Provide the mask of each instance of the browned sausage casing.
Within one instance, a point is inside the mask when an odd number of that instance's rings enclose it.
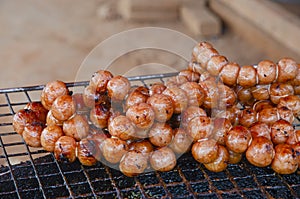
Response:
[[[135,141],[131,143],[130,143],[129,147],[129,151],[134,151],[138,153],[141,153],[147,156],[151,155],[150,154],[153,150],[153,145],[147,140],[141,140],[139,141]]]
[[[100,105],[96,105],[90,112],[90,119],[93,124],[99,128],[106,128],[108,125],[108,120],[110,116],[110,112],[109,107],[103,104],[98,104]]]
[[[239,123],[244,126],[247,127],[249,127],[257,121],[257,115],[256,111],[251,108],[247,108],[243,110],[239,118]]]
[[[224,65],[219,75],[220,78],[223,83],[229,86],[231,86],[236,85],[238,76],[239,74],[240,66],[236,63],[232,62],[228,62],[225,66]]]
[[[214,55],[216,56],[212,56],[210,60],[207,63],[207,70],[210,74],[214,76],[218,76],[224,65],[228,63],[228,61],[226,57],[221,55]]]
[[[203,116],[199,116],[194,118],[189,122],[187,129],[187,131],[194,141],[197,141],[205,138],[209,138],[212,134],[212,127],[211,120],[209,117]]]
[[[202,139],[204,140],[199,140],[199,141],[194,143],[191,150],[193,156],[195,160],[201,163],[205,164],[210,163],[216,160],[218,156],[218,150],[219,146],[215,140],[213,139]]]
[[[35,115],[34,111],[26,109],[20,109],[13,117],[13,127],[16,132],[21,135],[22,135],[23,132],[25,127],[27,124],[31,124],[33,122],[38,121],[36,114]]]
[[[99,70],[92,75],[89,85],[93,87],[96,91],[96,92],[100,93],[104,93],[106,91],[107,87],[107,82],[113,78],[113,76],[109,71],[103,70]]]
[[[219,101],[218,103],[219,97],[219,93],[217,85],[214,79],[207,79],[203,81],[200,81],[199,83],[200,87],[204,90],[205,98],[204,97],[204,102],[203,104],[204,108],[210,109],[218,107]]]
[[[120,171],[125,175],[129,177],[132,177],[140,174],[144,172],[148,165],[148,160],[146,156],[142,153],[134,151],[130,151],[126,153],[122,158],[119,165]]]
[[[171,97],[173,101],[174,109],[174,113],[180,113],[187,108],[188,104],[188,98],[186,92],[178,87],[169,87],[163,91],[163,95],[164,94]]]
[[[284,58],[280,59],[277,65],[278,67],[278,73],[277,82],[288,82],[286,81],[292,80],[296,77],[298,69],[297,63],[294,60],[290,58]]]
[[[143,102],[144,103],[146,102],[149,96],[149,90],[145,87],[141,86],[134,89],[134,90],[130,92],[126,99],[125,104],[125,109],[126,111],[129,107]]]
[[[23,138],[27,145],[34,147],[40,147],[41,145],[41,141],[40,137],[44,127],[44,124],[40,122],[33,122],[31,123],[26,125],[23,132]]]
[[[149,132],[149,141],[154,145],[159,147],[163,147],[169,145],[173,138],[173,131],[169,124],[163,123],[154,123]]]
[[[286,107],[290,110],[292,111],[295,116],[298,116],[300,112],[300,100],[299,96],[294,95],[291,95],[284,97],[280,99],[278,104],[277,106],[278,108],[282,107]]]
[[[73,116],[76,110],[76,105],[73,100],[73,98],[69,95],[63,95],[58,97],[57,97],[55,101],[53,103],[51,108],[52,114],[56,119],[60,121],[64,121],[68,119],[72,116]]]
[[[251,93],[253,97],[257,100],[268,100],[270,98],[269,91],[269,85],[256,85],[256,86],[251,88]]]
[[[224,118],[217,118],[214,120],[213,127],[213,137],[217,142],[218,144],[225,145],[225,136],[227,132],[231,130],[232,126],[231,122],[228,119]]]
[[[229,153],[225,146],[219,145],[218,150],[218,155],[217,160],[216,158],[213,162],[203,165],[210,171],[215,172],[219,172],[224,171],[227,167],[229,159]]]
[[[42,102],[31,102],[27,104],[24,108],[24,109],[28,109],[33,111],[36,115],[38,120],[39,120],[44,123],[46,122],[46,118],[47,116],[48,110],[44,108],[44,106],[40,103]]]
[[[105,159],[109,162],[115,164],[113,163],[118,163],[126,152],[128,147],[125,141],[121,140],[117,138],[108,138],[103,141],[101,149],[102,149],[102,153]]]
[[[128,117],[138,128],[143,129],[147,129],[151,127],[153,125],[155,117],[155,114],[153,109],[149,104],[145,103],[141,103],[130,107],[126,112],[126,117]]]
[[[237,153],[230,150],[228,150],[229,156],[229,158],[228,163],[231,164],[236,164],[240,162],[243,156],[243,153]]]
[[[61,126],[63,125],[63,121],[58,120],[52,115],[52,111],[50,110],[47,115],[46,122],[47,126],[56,125]]]
[[[273,83],[270,88],[270,90],[269,92],[271,101],[275,104],[278,104],[281,98],[285,97],[289,95],[294,95],[294,91],[293,86],[289,85],[291,84],[279,83]]]
[[[159,122],[165,122],[169,120],[172,116],[174,111],[174,107],[173,102],[171,97],[163,94],[154,94],[148,98],[147,102],[152,108],[155,114],[155,120]]]
[[[275,151],[273,147],[273,143],[268,138],[261,136],[253,138],[253,139],[246,152],[246,157],[249,162],[254,165],[258,167],[265,167],[271,164],[273,159],[275,155]]]
[[[271,166],[274,171],[280,174],[291,174],[295,172],[297,170],[298,166],[297,159],[295,153],[295,152],[290,145],[286,144],[280,144],[275,147],[275,156],[272,162]]]
[[[200,77],[200,74],[197,72],[195,72],[191,70],[185,69],[187,70],[181,70],[178,75],[181,76],[185,76],[189,82],[198,82]]]
[[[178,154],[182,154],[188,152],[191,146],[191,144],[193,140],[185,131],[185,130],[181,128],[177,128],[173,130],[174,134],[174,137],[172,141],[169,146],[174,152]]]
[[[122,140],[126,140],[130,139],[134,137],[136,132],[136,128],[132,121],[125,116],[124,115],[120,115],[120,116],[115,117],[110,123],[108,127],[109,133],[113,136],[115,136],[121,139]]]
[[[76,141],[80,141],[82,139],[87,137],[89,133],[89,125],[87,119],[82,115],[76,114],[76,115],[63,123],[63,130],[66,136],[74,137]]]
[[[257,84],[256,79],[256,70],[253,66],[247,65],[246,66],[242,66],[239,71],[239,74],[237,78],[237,84],[239,84],[241,86],[246,88],[255,86]]]
[[[271,129],[268,124],[261,122],[257,122],[253,124],[249,129],[251,133],[252,137],[253,138],[261,136],[265,137],[270,140],[271,140]]]
[[[174,76],[168,79],[166,83],[165,82],[166,87],[178,87],[183,84],[187,82],[188,82],[188,80],[186,76],[182,76],[176,75],[178,76]]]
[[[64,162],[74,162],[76,159],[76,142],[74,138],[67,136],[62,136],[56,141],[54,151],[55,158],[59,161]]]
[[[276,107],[271,107],[269,108],[265,108],[258,113],[258,121],[265,123],[269,125],[271,125],[279,119],[279,116],[278,111]]]
[[[174,153],[171,149],[167,147],[162,147],[164,148],[160,148],[152,152],[152,153],[150,156],[150,162],[151,166],[154,170],[161,171],[163,172],[172,170],[176,165],[177,161],[176,162],[176,157]]]
[[[91,139],[87,138],[84,138],[78,143],[77,148],[77,155],[78,159],[82,165],[89,166],[91,166],[97,163],[97,159],[96,158],[98,153],[99,147],[97,147],[95,141]]]
[[[224,109],[233,106],[235,103],[236,105],[236,100],[237,98],[235,93],[232,89],[225,85],[221,84],[218,85],[219,101],[219,107],[220,109]]]
[[[288,140],[289,136],[290,136],[294,133],[294,129],[292,125],[288,122],[284,120],[277,120],[271,127],[271,138],[273,143],[275,144],[279,144],[284,143]]]
[[[150,86],[150,88],[149,93],[151,97],[153,94],[159,94],[163,93],[163,92],[166,88],[166,87],[162,82],[158,82],[153,84]]]
[[[194,82],[187,82],[183,84],[180,87],[182,90],[187,91],[186,94],[188,98],[188,102],[189,106],[201,106],[203,104],[205,95],[204,96],[204,91],[200,86],[198,83]]]
[[[251,135],[250,131],[246,128],[242,126],[235,126],[228,132],[227,133],[225,137],[225,142],[228,149],[233,151],[234,152],[238,153],[242,153],[246,151],[251,140]]]
[[[131,85],[129,81],[126,77],[120,76],[116,76],[114,77],[108,81],[107,86],[108,94],[111,99],[116,101],[120,101],[124,99],[128,93],[128,92],[130,89]]]
[[[257,71],[258,83],[261,84],[269,84],[273,83],[276,79],[276,73],[277,67],[275,63],[271,61],[267,60],[262,60],[264,61],[259,62],[257,66]]]
[[[190,106],[182,113],[181,120],[181,125],[185,128],[187,128],[189,122],[194,118],[198,116],[207,116],[206,112],[201,108],[197,106]]]
[[[50,110],[53,103],[56,98],[60,96],[69,94],[69,91],[64,82],[60,81],[54,81],[47,83],[45,87],[43,89],[41,95],[41,102],[46,109],[49,110]]]
[[[61,127],[56,125],[51,125],[53,126],[47,126],[47,127],[43,129],[40,139],[41,139],[41,144],[43,148],[47,151],[53,152],[54,151],[55,143],[62,135],[63,137],[63,132]]]

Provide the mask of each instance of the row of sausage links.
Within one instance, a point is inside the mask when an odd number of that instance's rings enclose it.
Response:
[[[266,60],[259,62],[257,66],[248,65],[240,67],[237,63],[227,61],[227,58],[219,54],[217,50],[213,48],[211,44],[207,42],[202,42],[195,46],[192,52],[192,57],[193,61],[196,61],[200,65],[193,65],[193,70],[200,73],[204,71],[208,71],[212,76],[219,76],[223,83],[230,86],[235,85],[239,85],[243,87],[252,87],[258,84],[270,84],[276,82],[280,83],[289,81],[293,81],[296,77],[296,79],[293,84],[300,85],[300,65],[296,63],[293,59],[289,58],[282,58],[276,65],[273,61]]]

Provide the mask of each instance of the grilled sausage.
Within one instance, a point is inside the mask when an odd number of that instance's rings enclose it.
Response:
[[[51,108],[52,114],[57,120],[62,121],[68,120],[71,116],[73,116],[76,110],[76,105],[73,99],[70,95],[63,95],[58,97],[57,97],[53,103],[52,107]]]
[[[153,109],[149,104],[145,103],[141,103],[130,107],[126,112],[126,117],[128,117],[138,128],[143,129],[147,129],[151,127],[153,125],[155,117],[155,113]]]
[[[256,70],[253,66],[247,65],[246,66],[242,66],[239,71],[239,73],[237,79],[237,84],[241,86],[246,88],[255,86],[257,84],[256,75]]]
[[[108,81],[112,79],[113,77],[113,76],[109,71],[103,70],[99,70],[93,74],[89,83],[90,86],[94,88],[97,93],[105,93],[107,89],[107,87]]]
[[[180,113],[187,108],[188,104],[188,99],[187,95],[185,91],[177,87],[169,87],[163,91],[163,94],[170,96],[173,102],[174,110],[173,112],[178,114],[179,113]]]
[[[64,162],[74,162],[76,159],[76,145],[77,145],[75,140],[73,137],[65,136],[61,136],[56,142],[55,144],[54,151],[55,158],[59,161]]]
[[[25,127],[22,135],[24,140],[25,141],[27,145],[34,147],[40,147],[41,145],[41,139],[40,139],[42,131],[43,131],[44,125],[42,122],[31,122],[33,123],[28,123]]]
[[[183,84],[180,87],[182,90],[187,91],[186,93],[188,100],[188,105],[191,106],[201,106],[203,104],[205,95],[204,96],[204,91],[200,86],[198,83],[194,82],[187,82]]]
[[[124,154],[126,153],[128,147],[125,141],[121,140],[117,138],[108,138],[104,140],[101,147],[103,156],[107,161],[114,164],[119,162]]]
[[[237,81],[237,79],[239,75],[240,66],[236,63],[232,62],[230,62],[225,65],[225,67],[224,65],[219,75],[220,78],[223,83],[229,86],[231,86],[236,85]]]
[[[34,111],[27,109],[20,109],[13,117],[13,122],[12,122],[14,130],[19,134],[22,135],[25,127],[27,124],[31,124],[33,122],[38,121],[38,119]]]
[[[169,145],[173,138],[173,131],[169,124],[163,123],[154,123],[149,132],[149,141],[154,145],[159,147],[163,147]]]
[[[154,95],[155,94],[161,94],[166,88],[166,87],[162,82],[158,82],[153,84],[150,86],[149,92],[150,96]]]
[[[121,139],[122,140],[128,140],[134,138],[136,133],[136,128],[133,122],[125,116],[124,115],[120,115],[120,116],[115,117],[110,123],[108,127],[109,133],[113,136],[115,136]]]
[[[219,75],[220,72],[224,66],[224,65],[228,63],[228,61],[226,57],[221,55],[215,55],[211,57],[211,58],[207,63],[207,70],[211,75],[215,76]]]
[[[104,104],[98,104],[100,105],[96,105],[90,112],[90,116],[89,116],[92,123],[99,128],[106,128],[108,125],[108,121],[111,113],[109,107]]]
[[[80,141],[82,139],[87,137],[89,133],[89,125],[87,119],[82,115],[76,114],[76,115],[63,123],[63,131],[65,134],[66,135],[75,138],[76,141]]]
[[[212,134],[212,127],[211,120],[209,117],[203,116],[199,116],[194,118],[189,122],[187,129],[187,131],[194,141],[197,141],[205,138],[209,138]]]
[[[294,91],[293,87],[289,84],[281,83],[274,83],[270,86],[270,90],[269,92],[271,101],[275,104],[278,104],[281,98],[285,97],[289,95],[294,95]]]
[[[95,165],[97,162],[96,156],[97,157],[98,157],[98,153],[99,147],[96,146],[96,142],[92,139],[88,138],[83,138],[85,139],[80,140],[77,145],[77,155],[78,159],[82,165],[89,166]]]
[[[144,103],[146,102],[149,96],[149,90],[145,87],[141,86],[136,88],[132,91],[131,91],[126,99],[125,104],[125,109],[126,111],[129,107],[143,102]]]
[[[111,99],[115,101],[119,101],[124,100],[130,89],[131,85],[129,81],[126,77],[120,76],[116,76],[114,77],[108,81],[107,86],[108,94]]]
[[[181,120],[181,124],[183,128],[187,128],[189,122],[194,118],[198,116],[207,116],[206,112],[201,108],[197,106],[190,106],[182,113]]]
[[[295,154],[295,152],[291,146],[287,144],[278,144],[275,148],[275,156],[271,164],[272,169],[276,172],[280,174],[291,174],[295,172],[297,170],[298,166],[297,158]]]
[[[189,82],[198,82],[200,78],[200,74],[198,72],[194,72],[193,70],[184,69],[186,70],[181,70],[178,75],[179,76],[185,76]]]
[[[215,172],[219,172],[224,171],[227,167],[229,159],[229,153],[227,149],[224,146],[220,145],[219,144],[218,151],[218,157],[213,162],[205,164],[203,165],[210,171]]]
[[[268,138],[261,136],[253,138],[253,139],[246,152],[246,157],[249,162],[254,165],[258,167],[265,167],[271,164],[273,159],[275,155],[275,151],[273,147],[273,143]]]
[[[169,171],[173,169],[176,165],[177,161],[176,162],[176,157],[174,153],[171,149],[167,147],[162,147],[164,148],[160,148],[152,152],[152,153],[150,156],[150,161],[151,167],[155,170],[164,172],[165,171]]]
[[[213,137],[217,142],[218,144],[225,145],[225,136],[227,132],[231,130],[232,126],[231,122],[228,119],[224,118],[217,118],[214,120],[213,127]]]
[[[215,140],[213,139],[202,139],[204,140],[199,140],[193,144],[191,151],[193,156],[195,160],[203,164],[211,163],[212,162],[216,160],[218,156],[218,150],[219,146]]]
[[[60,96],[69,94],[69,91],[64,82],[60,81],[54,81],[47,83],[45,87],[43,89],[41,95],[41,102],[46,109],[49,110],[50,110],[53,103],[56,98]]]
[[[251,135],[250,131],[246,128],[242,126],[234,126],[225,136],[225,143],[227,148],[232,151],[238,153],[242,153],[246,151],[251,140]]]
[[[260,62],[259,62],[256,69],[257,69],[257,72],[258,84],[269,84],[273,83],[276,79],[277,67],[275,63],[269,60],[264,60]]]
[[[279,144],[284,143],[288,140],[289,136],[290,136],[294,133],[294,129],[292,125],[288,122],[284,120],[277,120],[271,127],[271,138],[273,143],[275,144]]]
[[[61,127],[56,125],[51,125],[53,126],[48,126],[45,128],[43,130],[41,134],[40,141],[41,139],[41,145],[46,151],[53,152],[54,150],[55,144],[58,139],[62,136],[64,135]]]
[[[35,114],[38,120],[39,120],[44,123],[46,123],[46,119],[48,111],[48,110],[44,108],[44,106],[40,103],[42,102],[31,102],[25,105],[24,109],[28,109],[33,111]]]
[[[119,167],[120,171],[125,175],[129,177],[132,177],[140,174],[144,172],[148,165],[148,160],[146,156],[142,153],[134,151],[129,151],[123,156],[120,162]]]
[[[177,128],[172,132],[174,132],[174,136],[172,141],[171,142],[169,146],[174,152],[178,154],[182,154],[188,152],[191,146],[191,144],[193,140],[185,131],[185,130],[181,128]]]
[[[293,59],[289,58],[283,58],[281,59],[280,59],[277,65],[278,67],[278,73],[277,82],[286,82],[290,80],[292,80],[296,77],[298,69],[298,65],[297,64]]]
[[[155,114],[155,120],[159,122],[165,122],[169,120],[172,116],[174,111],[174,107],[173,102],[171,97],[167,95],[157,93],[152,95],[147,99],[147,103],[151,106]]]

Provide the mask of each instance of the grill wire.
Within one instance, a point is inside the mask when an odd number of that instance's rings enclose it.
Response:
[[[244,157],[239,164],[233,165],[229,165],[225,171],[218,173],[214,173],[209,171],[195,161],[189,153],[182,155],[178,160],[177,166],[172,171],[166,172],[154,172],[145,173],[133,178],[126,177],[119,171],[110,168],[99,162],[95,166],[87,167],[81,165],[78,161],[70,164],[57,162],[52,153],[48,153],[40,148],[36,148],[28,147],[21,136],[14,132],[11,121],[15,112],[24,107],[25,104],[32,101],[39,101],[39,96],[43,86],[38,86],[4,89],[0,89],[0,198],[115,198],[228,198],[300,198],[300,175],[296,173],[289,175],[279,175],[274,173],[270,167],[262,168],[258,168],[249,164]],[[160,81],[164,82],[168,77],[176,75],[176,73],[169,73],[160,75],[151,75],[135,77],[128,77],[133,85],[148,85],[155,82]],[[67,83],[67,85],[70,89],[79,88],[84,88],[89,82]],[[300,125],[295,124],[296,128]]]

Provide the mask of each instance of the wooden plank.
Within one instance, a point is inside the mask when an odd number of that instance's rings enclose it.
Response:
[[[300,22],[299,17],[289,12],[283,8],[279,5],[269,0],[222,0],[218,0],[225,5],[230,8],[239,15],[255,24],[258,28],[267,33],[283,45],[300,55],[300,41],[299,37],[300,33]]]
[[[172,13],[167,12],[151,11],[143,12],[145,11],[133,11],[135,12],[128,13],[128,15],[124,17],[125,19],[138,22],[144,22],[161,21],[168,21],[177,20],[179,17],[179,15],[180,14],[171,12]]]
[[[126,7],[130,12],[137,11],[148,11],[150,10],[161,11],[178,12],[180,4],[180,1],[178,0],[119,0],[119,2],[121,5]]]
[[[258,26],[242,16],[236,12],[230,7],[221,0],[209,0],[209,6],[215,13],[219,15],[230,28],[239,35],[247,40],[252,44],[262,49],[270,56],[265,59],[270,59],[274,61],[278,60],[284,56],[288,56],[293,58],[300,63],[300,54],[292,50],[287,46],[277,40],[267,32],[261,30]],[[240,49],[243,50],[248,50],[246,49]]]
[[[220,34],[221,32],[222,27],[221,20],[214,14],[210,11],[208,9],[206,6],[196,6],[193,4],[186,4],[188,5],[183,5],[180,10],[180,16],[184,24],[191,30],[193,34],[203,36],[215,36]]]

